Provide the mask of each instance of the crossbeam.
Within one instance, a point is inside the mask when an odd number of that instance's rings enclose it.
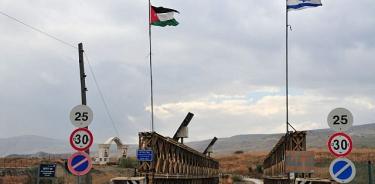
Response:
[[[180,179],[186,181],[200,180],[205,180],[216,181],[219,177],[219,163],[218,161],[199,152],[185,145],[178,142],[171,138],[164,137],[156,132],[141,132],[139,135],[139,149],[145,149],[152,150],[154,155],[153,161],[149,162],[140,162],[139,173],[153,180],[173,180]]]
[[[266,157],[263,164],[264,174],[266,176],[276,176],[281,177],[279,176],[285,177],[287,174],[285,168],[285,163],[286,151],[306,151],[306,132],[304,131],[295,131],[297,132],[292,132],[282,136],[278,142]]]

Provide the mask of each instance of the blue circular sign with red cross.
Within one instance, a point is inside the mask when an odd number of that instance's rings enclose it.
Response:
[[[354,164],[349,159],[345,158],[338,158],[333,161],[332,162],[329,169],[330,174],[332,178],[333,179],[339,183],[347,183],[351,182],[354,178],[356,174],[356,169]]]
[[[84,152],[75,152],[68,160],[68,168],[71,173],[77,176],[81,176],[86,174],[91,170],[92,166],[92,162],[90,156]]]

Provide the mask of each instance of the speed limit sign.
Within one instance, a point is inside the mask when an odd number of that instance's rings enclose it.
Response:
[[[332,135],[329,139],[327,145],[331,153],[338,157],[343,157],[349,154],[352,150],[353,144],[352,145],[352,140],[350,136],[344,133],[340,132]]]
[[[86,128],[78,128],[71,133],[70,138],[70,143],[73,148],[78,151],[84,151],[90,148],[90,147],[93,143],[93,136],[91,132]]]
[[[353,121],[353,117],[352,113],[348,110],[344,108],[336,108],[330,112],[327,118],[327,121],[330,128],[337,132],[342,132],[347,131],[352,127]]]
[[[73,108],[70,113],[70,119],[72,123],[75,127],[81,128],[88,127],[91,122],[92,122],[93,118],[93,112],[90,107],[89,107],[85,105],[78,105]]]

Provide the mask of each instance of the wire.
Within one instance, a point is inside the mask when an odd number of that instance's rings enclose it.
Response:
[[[77,48],[77,47],[61,39],[57,38],[57,37],[50,34],[26,23],[8,14],[1,11],[0,10],[0,14],[6,17],[23,25],[35,31],[40,33],[57,41],[70,47],[78,49]]]
[[[78,49],[78,47],[77,47],[72,44],[44,31],[40,29],[30,25],[21,20],[10,15],[1,11],[0,10],[0,14],[6,17],[23,25],[37,32],[41,33],[41,34],[61,43],[65,45],[73,48]],[[116,133],[119,138],[119,132],[115,124],[112,116],[109,110],[108,104],[107,103],[102,92],[98,83],[94,72],[90,63],[90,61],[85,52],[84,51],[84,55],[87,61],[89,68],[91,74],[92,74],[94,82],[98,91],[100,95],[100,98],[103,104],[104,104],[105,110]],[[7,152],[4,153],[7,154]]]
[[[104,97],[102,90],[101,90],[97,80],[89,59],[85,52],[84,51],[84,56],[87,61],[89,67],[90,73],[91,73],[96,87],[99,93],[100,97],[101,100],[105,108],[105,110],[115,131],[116,135],[120,138],[119,132],[116,126],[113,118],[109,110],[108,104],[107,103]]]

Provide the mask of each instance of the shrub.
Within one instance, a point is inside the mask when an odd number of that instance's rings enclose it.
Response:
[[[137,168],[138,166],[138,162],[135,158],[129,157],[128,158],[124,158],[120,159],[119,163],[119,167],[124,168]]]
[[[237,175],[233,175],[235,176],[232,176],[233,181],[235,182],[239,182],[243,180],[242,176]]]
[[[245,152],[241,150],[238,150],[233,153],[235,154],[243,154]]]
[[[257,165],[256,168],[256,172],[259,173],[263,173],[263,166],[261,165]]]

